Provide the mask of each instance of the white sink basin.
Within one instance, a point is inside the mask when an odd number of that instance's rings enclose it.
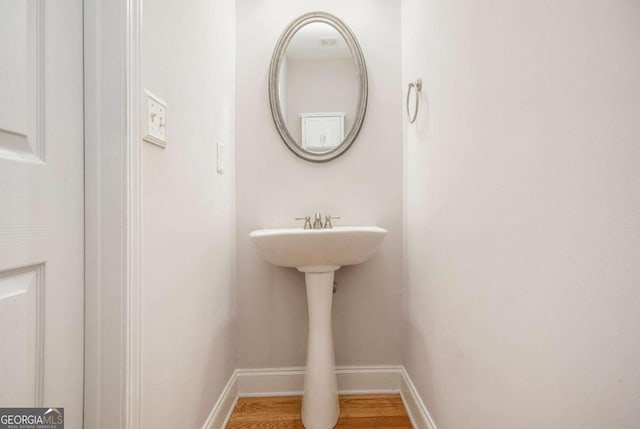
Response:
[[[332,429],[338,420],[339,412],[331,323],[331,309],[333,296],[334,272],[342,266],[362,263],[371,257],[378,248],[387,233],[385,229],[377,227],[337,227],[330,229],[307,230],[300,228],[254,230],[250,236],[261,256],[273,265],[296,268],[305,274],[309,328],[307,351],[307,362],[301,415],[303,424],[306,429]]]
[[[302,272],[314,267],[316,272],[320,267],[336,267],[331,269],[326,269],[321,271],[334,271],[341,266],[359,264],[369,259],[376,251],[387,233],[385,229],[373,226],[357,227],[340,227],[329,229],[304,229],[300,228],[266,229],[254,231],[249,235],[262,257],[270,263],[277,266],[299,268]]]

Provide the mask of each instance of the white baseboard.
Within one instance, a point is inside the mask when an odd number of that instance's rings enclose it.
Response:
[[[238,390],[239,397],[279,396],[288,395],[302,395],[304,383],[304,368],[296,367],[294,368],[275,368],[254,370],[250,369],[241,369],[236,371]],[[372,393],[396,393],[400,391],[400,385],[402,367],[397,366],[378,366],[374,367],[338,367],[336,371],[338,382],[338,389],[340,394]]]
[[[402,367],[401,372],[402,377],[400,393],[404,403],[405,407],[415,429],[437,429],[436,425],[428,411],[418,392],[404,367]]]
[[[202,429],[220,429],[224,428],[239,397],[264,397],[301,395],[303,391],[304,379],[304,368],[299,367],[291,368],[239,369],[234,372],[205,423]],[[365,394],[400,393],[413,425],[417,429],[437,429],[403,366],[366,366],[358,367],[351,366],[336,368],[339,394]]]
[[[238,398],[237,389],[237,380],[236,375],[237,371],[234,371],[227,384],[223,390],[220,396],[209,415],[203,426],[203,429],[221,429],[225,427],[235,407]]]

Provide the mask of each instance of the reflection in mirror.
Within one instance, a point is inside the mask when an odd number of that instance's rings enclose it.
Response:
[[[286,27],[276,45],[271,62],[269,76],[269,97],[272,115],[278,132],[289,149],[298,156],[311,162],[327,162],[343,154],[353,143],[361,130],[365,115],[368,95],[367,72],[363,53],[355,36],[348,26],[336,16],[323,12],[311,12],[297,18]]]
[[[333,150],[344,140],[345,134],[353,126],[358,100],[359,83],[356,65],[346,41],[335,27],[323,22],[312,22],[299,29],[291,39],[282,60],[279,79],[280,107],[283,118],[291,135],[298,145],[309,152],[322,153]]]

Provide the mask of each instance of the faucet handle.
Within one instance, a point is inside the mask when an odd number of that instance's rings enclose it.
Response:
[[[335,216],[327,215],[325,218],[325,222],[324,227],[325,229],[329,229],[333,228],[332,221],[330,220],[335,219],[340,219],[340,216]]]
[[[311,229],[312,227],[311,222],[311,218],[310,216],[307,216],[303,217],[295,217],[296,220],[303,220],[305,221],[304,225],[304,229]]]

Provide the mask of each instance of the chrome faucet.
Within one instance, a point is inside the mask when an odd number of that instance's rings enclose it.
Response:
[[[300,217],[294,218],[297,220],[303,220],[305,221],[304,225],[304,229],[332,229],[333,227],[332,223],[332,219],[340,219],[340,216],[333,216],[329,215],[325,216],[324,224],[322,220],[322,215],[317,211],[314,216],[314,221],[312,225],[310,216]]]
[[[321,229],[324,227],[322,221],[322,216],[318,211],[317,213],[316,211],[313,225],[313,229]]]

